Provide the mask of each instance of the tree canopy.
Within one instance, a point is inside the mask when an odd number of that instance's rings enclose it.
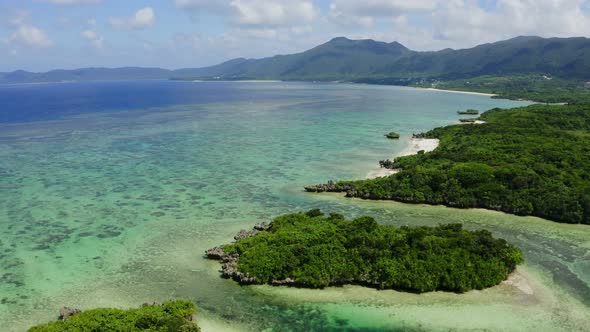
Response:
[[[335,191],[346,191],[348,196],[370,199],[387,199],[416,203],[439,204],[462,208],[484,208],[503,211],[519,215],[532,215],[560,222],[590,224],[590,131],[590,105],[532,105],[527,107],[506,110],[494,109],[483,114],[480,119],[487,123],[479,125],[456,125],[435,129],[421,136],[440,139],[440,146],[433,152],[394,159],[394,167],[403,171],[388,177],[366,180],[337,182]]]
[[[28,332],[56,332],[105,331],[128,332],[140,331],[163,332],[196,332],[200,331],[199,327],[194,323],[190,321],[190,317],[196,310],[195,305],[188,301],[179,300],[166,302],[161,305],[144,305],[140,308],[124,310],[113,308],[102,308],[89,310],[78,313],[65,320],[56,321],[33,327]]]
[[[317,288],[352,283],[383,289],[396,289],[414,292],[425,292],[439,290],[461,292],[494,286],[504,280],[523,259],[521,251],[502,239],[495,239],[487,230],[469,231],[463,229],[461,224],[440,225],[436,227],[398,227],[391,225],[379,225],[372,217],[364,216],[347,222],[342,215],[333,213],[325,216],[319,209],[304,213],[287,214],[274,219],[269,229],[222,247],[228,255],[238,255],[237,267],[241,272],[255,278],[257,283],[279,283],[283,280],[292,280],[295,286]]]

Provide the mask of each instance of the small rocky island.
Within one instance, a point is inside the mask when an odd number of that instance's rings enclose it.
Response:
[[[400,138],[400,134],[395,132],[390,132],[390,133],[383,135],[389,139],[398,139]]]
[[[460,111],[456,112],[460,115],[478,115],[480,111],[472,109],[467,109],[469,110]]]
[[[470,231],[464,230],[461,224],[440,225],[436,227],[398,227],[391,225],[379,225],[373,218],[366,216],[347,221],[342,215],[336,213],[324,214],[318,208],[304,213],[287,214],[276,218],[269,224],[259,224],[251,231],[241,231],[236,237],[234,243],[206,250],[206,257],[223,262],[221,272],[223,277],[233,279],[242,284],[265,284],[315,288],[348,284],[356,284],[381,289],[393,289],[419,293],[440,290],[460,293],[475,289],[482,289],[496,285],[505,280],[523,260],[521,250],[503,240],[494,238],[487,230]]]

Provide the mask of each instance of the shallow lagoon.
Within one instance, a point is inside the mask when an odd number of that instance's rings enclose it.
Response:
[[[130,306],[177,297],[193,299],[199,305],[204,327],[252,330],[450,330],[582,330],[590,324],[590,228],[583,226],[562,224],[482,210],[458,210],[439,207],[353,200],[336,195],[317,195],[301,192],[302,185],[334,179],[360,178],[376,170],[378,161],[403,150],[410,134],[458,121],[458,109],[517,106],[523,103],[473,96],[405,88],[337,84],[185,82],[146,81],[87,83],[0,87],[0,279],[0,320],[8,330],[20,331],[35,323],[53,319],[60,306]],[[313,291],[262,286],[242,287],[218,277],[219,264],[202,258],[203,250],[228,241],[240,229],[279,214],[315,207],[352,216],[368,214],[385,223],[419,226],[461,221],[468,228],[487,228],[523,248],[527,262],[519,271],[524,289],[505,284],[495,288],[463,294],[434,293],[418,295],[351,287]],[[394,130],[404,135],[400,141],[385,140],[382,134]]]

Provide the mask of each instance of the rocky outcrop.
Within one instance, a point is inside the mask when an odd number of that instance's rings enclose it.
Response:
[[[263,222],[261,223],[255,224],[254,229],[258,231],[267,231],[271,229],[272,226],[273,225],[265,222]]]
[[[272,285],[280,286],[283,285],[294,285],[296,284],[296,280],[292,278],[288,278],[281,280],[277,280],[273,279],[271,282]]]
[[[259,283],[257,279],[248,275],[238,270],[237,265],[238,265],[239,255],[238,253],[226,253],[223,247],[219,246],[206,250],[205,254],[207,258],[220,261],[222,262],[222,266],[220,270],[222,277],[235,280],[241,284],[255,284]],[[261,232],[270,231],[272,228],[272,223],[261,222],[255,225],[251,231],[244,230],[240,230],[236,236],[234,236],[235,241],[239,241],[255,235]],[[287,278],[280,280],[272,280],[271,285],[296,285],[296,280],[292,278]]]
[[[383,135],[386,137],[390,139],[398,139],[400,138],[400,134],[395,132],[390,132],[390,133]]]
[[[388,159],[386,160],[381,160],[380,159],[379,164],[381,168],[390,169],[395,169],[395,162]]]
[[[456,112],[460,115],[478,115],[480,111],[472,109],[467,109],[469,110],[460,111]]]
[[[77,308],[63,307],[62,307],[59,314],[58,319],[64,321],[68,320],[70,317],[75,315],[81,312],[81,310]]]
[[[206,254],[207,258],[217,260],[222,260],[225,255],[225,253],[222,247],[213,247],[215,248],[208,249],[206,252]]]
[[[248,238],[259,232],[255,230],[250,231],[244,230],[240,230],[234,237],[235,240],[238,241]]]
[[[324,184],[311,185],[309,186],[304,187],[304,189],[308,192],[314,192],[318,193],[325,192],[345,192],[354,189],[353,185],[347,184],[340,184],[333,181],[329,181],[328,183]]]
[[[241,272],[237,269],[239,254],[237,253],[226,253],[222,247],[215,247],[205,251],[205,253],[207,258],[221,261],[222,265],[220,272],[224,278],[232,279],[242,284],[254,284],[258,282],[255,277],[251,277],[247,274]],[[237,241],[243,240],[253,236],[260,232],[270,230],[273,225],[263,222],[255,225],[252,230],[241,230],[234,236],[234,240]]]
[[[242,284],[254,284],[258,282],[255,277],[251,277],[247,274],[240,272],[237,268],[238,263],[239,255],[238,253],[225,253],[222,247],[214,247],[206,251],[206,255],[208,258],[218,260],[222,262],[222,266],[220,271],[223,277],[228,279],[232,279]]]

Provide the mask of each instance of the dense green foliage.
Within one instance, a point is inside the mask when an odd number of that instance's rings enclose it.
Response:
[[[385,137],[392,139],[396,139],[400,138],[400,134],[396,132],[390,132],[384,135],[387,136]]]
[[[483,76],[466,79],[446,81],[426,82],[422,82],[414,85],[422,87],[435,87],[441,89],[470,91],[497,94],[495,98],[518,99],[530,100],[548,103],[568,103],[575,104],[590,103],[590,89],[585,88],[585,80],[565,79],[538,74],[536,75],[492,76]]]
[[[200,331],[197,325],[190,321],[189,318],[196,310],[195,305],[190,301],[170,301],[160,305],[145,305],[137,309],[130,309],[126,310],[111,308],[103,308],[84,311],[75,315],[64,321],[56,321],[46,324],[33,327],[28,331],[32,332],[82,332],[86,331],[90,332],[109,331],[127,332],[140,331],[163,332],[196,332]]]
[[[347,283],[357,283],[383,289],[399,289],[417,292],[440,290],[462,292],[474,289],[480,289],[496,285],[505,279],[523,259],[520,250],[501,239],[494,239],[488,231],[464,231],[460,224],[442,225],[435,227],[397,227],[390,225],[378,225],[374,219],[366,216],[347,222],[341,214],[331,214],[325,217],[318,209],[305,213],[287,214],[274,219],[271,229],[224,247],[225,252],[239,254],[238,270],[256,277],[258,282],[265,283],[288,278],[294,279],[299,286],[316,288]]]
[[[395,167],[404,169],[399,173],[385,178],[337,183],[338,187],[352,196],[373,199],[390,199],[408,202],[449,205],[463,208],[482,207],[522,215],[533,215],[561,222],[590,224],[590,142],[590,105],[581,106],[571,105],[534,105],[526,107],[507,110],[495,109],[484,113],[480,118],[488,123],[480,125],[456,125],[432,130],[423,136],[440,139],[440,146],[432,153],[396,158]]]

